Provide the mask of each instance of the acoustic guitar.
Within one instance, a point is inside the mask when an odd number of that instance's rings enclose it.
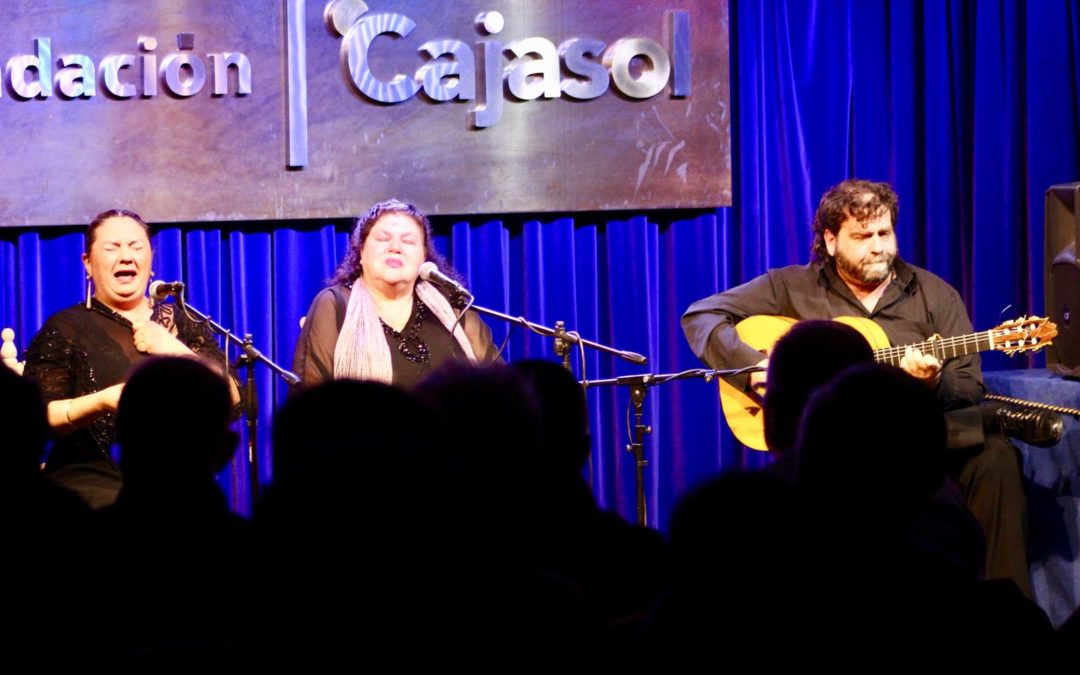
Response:
[[[907,347],[933,355],[943,364],[949,359],[984,351],[1001,351],[1011,356],[1023,352],[1036,351],[1048,345],[1057,334],[1056,325],[1043,317],[1023,317],[1003,323],[989,330],[966,335],[944,338],[936,336],[921,342],[900,346],[891,346],[882,328],[870,319],[859,317],[840,317],[835,320],[855,328],[871,344],[876,362],[899,366]],[[719,378],[719,391],[725,419],[736,438],[744,445],[752,449],[762,451],[766,450],[762,409],[762,396],[749,389],[745,377],[733,382],[726,378]],[[798,320],[785,317],[760,315],[742,320],[735,326],[740,339],[766,356],[775,344]]]

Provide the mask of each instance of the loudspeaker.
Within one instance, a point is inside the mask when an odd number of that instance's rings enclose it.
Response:
[[[1077,256],[1077,242],[1080,232],[1080,182],[1050,186],[1046,193],[1045,204],[1045,306],[1051,320],[1057,324],[1058,335],[1046,352],[1048,369],[1072,377],[1080,377],[1080,260]]]

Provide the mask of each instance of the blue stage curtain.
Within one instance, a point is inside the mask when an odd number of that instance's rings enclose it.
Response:
[[[941,275],[959,289],[979,330],[1021,313],[1043,313],[1043,195],[1048,185],[1080,179],[1080,10],[1070,0],[935,2],[757,0],[731,3],[734,207],[703,211],[585,214],[544,214],[436,219],[437,245],[467,277],[480,305],[549,325],[560,319],[589,339],[648,355],[647,369],[589,351],[585,373],[591,379],[642,372],[669,373],[700,366],[683,340],[678,317],[691,301],[750,279],[768,268],[806,261],[810,246],[810,223],[819,195],[828,186],[850,176],[890,181],[901,195],[899,238],[902,256]],[[186,280],[191,303],[239,334],[252,333],[256,346],[287,368],[307,305],[344,255],[349,222],[290,222],[170,224],[159,228],[154,240],[157,278]],[[646,492],[650,524],[664,526],[677,496],[690,485],[725,468],[762,465],[766,458],[735,443],[721,419],[714,383],[686,380],[649,389],[644,420],[653,430],[646,440]],[[50,313],[83,298],[82,234],[68,227],[0,231],[0,325],[15,327],[20,351]],[[596,496],[603,505],[634,519],[634,461],[624,447],[630,440],[627,391],[599,387],[589,392],[594,449],[591,470]],[[261,478],[266,482],[274,474],[269,439],[273,411],[285,398],[284,386],[265,367],[258,370]],[[550,340],[513,329],[504,356],[554,358]],[[237,511],[246,512],[249,492],[244,452],[221,478]],[[1028,366],[1031,360],[989,356],[985,368]],[[491,321],[497,339],[502,340],[508,328]],[[698,27],[694,40],[709,40],[708,27]]]

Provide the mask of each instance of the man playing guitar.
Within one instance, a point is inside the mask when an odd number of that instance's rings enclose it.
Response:
[[[898,257],[895,229],[898,213],[898,197],[888,184],[848,179],[825,191],[813,221],[813,259],[809,264],[775,269],[742,285],[693,303],[682,317],[682,327],[693,352],[712,369],[733,369],[767,363],[767,356],[741,339],[735,324],[755,315],[773,315],[797,319],[833,319],[850,316],[874,320],[894,346],[919,343],[931,336],[960,336],[974,332],[961,296],[941,278]],[[1031,596],[1026,550],[1026,505],[1018,451],[1000,435],[985,435],[978,403],[985,393],[977,350],[952,358],[943,358],[908,347],[895,364],[933,389],[948,414],[950,452],[955,453],[953,476],[962,489],[968,506],[987,534],[987,578],[1012,578],[1026,595]],[[760,393],[766,384],[763,372],[741,386]],[[903,415],[902,411],[882,411],[882,415]]]

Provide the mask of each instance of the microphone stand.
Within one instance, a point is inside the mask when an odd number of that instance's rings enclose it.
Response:
[[[580,344],[610,354],[639,365],[645,364],[647,360],[645,356],[637,353],[618,349],[585,339],[574,333],[566,330],[564,321],[556,321],[555,329],[531,322],[523,317],[516,317],[481,306],[472,304],[473,296],[465,291],[457,293],[457,302],[468,300],[464,305],[465,309],[471,309],[481,314],[497,318],[506,322],[520,325],[538,334],[554,338],[554,350],[561,359],[563,367],[572,373],[570,358],[571,345]],[[588,483],[591,488],[595,488],[590,449],[586,462],[588,469]]]
[[[610,354],[639,365],[645,364],[647,360],[645,356],[637,353],[618,349],[583,338],[572,332],[566,330],[564,322],[556,321],[556,327],[552,328],[531,322],[522,317],[516,317],[481,306],[473,304],[467,307],[481,314],[497,318],[506,322],[520,325],[538,334],[555,338],[555,346],[556,352],[563,360],[563,366],[570,370],[569,355],[571,345],[580,344]]]
[[[616,385],[628,387],[635,418],[632,441],[624,448],[633,454],[635,462],[635,483],[637,524],[648,527],[648,522],[644,486],[644,469],[649,464],[644,454],[644,436],[652,433],[652,427],[642,423],[644,404],[648,388],[681,379],[703,379],[709,383],[716,377],[728,377],[766,370],[758,365],[744,368],[728,370],[694,369],[671,374],[645,374],[618,376],[613,378],[597,380],[585,380],[580,383],[587,387]]]
[[[203,323],[225,338],[227,344],[230,339],[240,345],[242,351],[237,360],[237,369],[245,368],[244,395],[243,399],[245,416],[248,432],[247,442],[250,490],[250,504],[253,510],[259,494],[260,481],[258,468],[257,425],[259,409],[255,364],[260,361],[269,367],[288,384],[294,385],[301,381],[297,375],[281,367],[266,356],[254,346],[251,334],[247,334],[241,339],[205,314],[187,304],[182,293],[176,295],[177,303],[183,312],[198,323]]]

